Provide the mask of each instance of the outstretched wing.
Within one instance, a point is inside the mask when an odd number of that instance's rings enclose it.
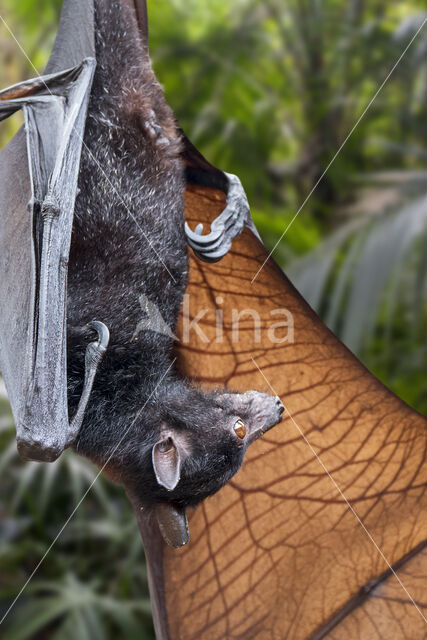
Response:
[[[424,639],[426,609],[425,582],[427,571],[426,420],[386,389],[321,322],[271,258],[252,284],[252,280],[267,257],[267,251],[251,230],[245,228],[221,263],[206,264],[191,256],[188,317],[181,320],[179,360],[182,371],[200,384],[277,392],[286,408],[282,423],[252,446],[241,472],[220,492],[190,514],[190,544],[178,551],[165,547],[151,523],[140,522],[151,569],[151,586],[158,638],[218,640],[233,638],[272,640],[278,638],[301,640],[327,638]],[[210,224],[225,207],[225,191],[205,186],[189,185],[186,196],[187,222]],[[195,329],[193,322],[201,311],[202,318]],[[216,314],[223,318],[221,331]]]

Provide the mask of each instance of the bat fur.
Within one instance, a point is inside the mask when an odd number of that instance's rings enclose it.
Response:
[[[270,427],[278,422],[283,409],[277,398],[255,392],[243,394],[224,393],[224,389],[207,392],[193,386],[172,367],[173,338],[150,331],[134,332],[143,315],[138,298],[143,294],[158,307],[163,318],[174,332],[188,277],[188,252],[184,230],[184,169],[180,158],[181,142],[173,114],[154,75],[148,54],[141,40],[134,17],[125,13],[130,10],[120,1],[96,0],[96,43],[97,65],[85,133],[70,255],[68,289],[68,387],[70,416],[75,412],[82,387],[85,347],[94,335],[81,329],[95,318],[108,326],[111,334],[110,345],[99,369],[86,415],[74,448],[101,466],[108,462],[106,471],[145,505],[172,501],[182,507],[195,504],[219,490],[241,467],[247,443],[236,436],[232,428],[239,417],[248,425]],[[172,492],[159,484],[153,469],[152,450],[157,441],[170,437],[181,454],[180,480]]]

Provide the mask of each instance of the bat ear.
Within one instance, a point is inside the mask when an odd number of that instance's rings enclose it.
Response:
[[[158,483],[162,486],[171,491],[176,487],[180,479],[181,461],[181,457],[177,446],[171,435],[154,444],[152,451],[152,459],[155,475]]]
[[[156,505],[155,511],[160,531],[166,543],[174,548],[178,548],[188,543],[189,539],[189,528],[186,513],[184,508],[168,503],[160,503]]]

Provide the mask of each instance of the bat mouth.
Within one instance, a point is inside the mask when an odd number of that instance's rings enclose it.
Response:
[[[253,442],[257,440],[261,437],[268,431],[274,427],[276,425],[272,425],[267,427],[258,429],[251,434],[248,439],[248,445],[252,444]]]

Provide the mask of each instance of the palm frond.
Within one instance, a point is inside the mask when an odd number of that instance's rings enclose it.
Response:
[[[427,232],[427,196],[423,195],[392,210],[388,209],[381,214],[358,219],[347,224],[321,244],[315,251],[289,267],[288,272],[295,285],[314,308],[321,313],[329,327],[338,334],[353,351],[360,353],[372,336],[380,309],[385,308],[386,324],[390,324],[396,311],[403,292],[407,295],[412,291],[412,300],[408,306],[416,316],[413,321],[418,321],[422,308],[421,299],[425,296],[426,264],[425,254],[418,245]]]

